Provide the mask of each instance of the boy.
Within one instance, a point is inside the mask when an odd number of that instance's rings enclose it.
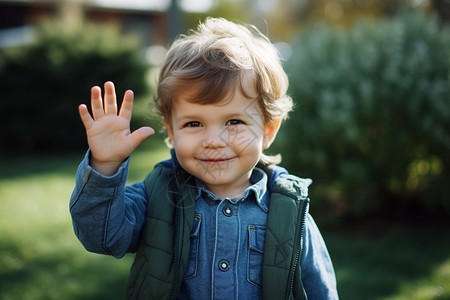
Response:
[[[89,251],[121,257],[128,252],[137,252],[130,274],[126,298],[134,299],[337,299],[335,275],[325,244],[311,216],[307,213],[308,205],[307,188],[311,181],[289,175],[285,169],[275,166],[279,159],[261,153],[273,142],[281,123],[293,106],[286,92],[288,83],[275,49],[267,38],[254,28],[247,28],[222,19],[207,19],[197,31],[176,40],[170,48],[160,74],[155,104],[163,119],[172,148],[170,160],[159,163],[143,182],[125,186],[129,156],[142,141],[154,133],[153,129],[144,127],[130,133],[129,125],[134,94],[127,90],[119,114],[113,83],[105,83],[104,104],[99,86],[91,89],[92,118],[84,104],[79,107],[80,116],[86,129],[90,149],[77,171],[77,183],[71,198],[70,207],[76,235]]]

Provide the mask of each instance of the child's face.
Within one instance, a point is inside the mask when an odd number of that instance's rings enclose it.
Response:
[[[249,180],[252,170],[259,160],[263,149],[268,148],[278,130],[277,126],[264,124],[261,110],[256,100],[245,98],[237,89],[232,100],[228,99],[216,104],[199,104],[188,102],[186,98],[186,94],[182,94],[174,103],[172,109],[172,120],[170,125],[166,123],[171,141],[181,166],[188,172],[196,177],[211,191],[217,196],[223,198],[241,196],[250,184]]]

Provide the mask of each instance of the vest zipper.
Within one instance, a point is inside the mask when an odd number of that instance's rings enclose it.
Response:
[[[296,253],[291,269],[290,280],[290,286],[288,292],[285,299],[289,299],[289,295],[292,293],[293,289],[295,273],[296,267],[297,267],[300,256],[302,239],[303,229],[305,225],[305,222],[307,210],[307,205],[309,201],[309,198],[307,198],[303,200],[302,214],[302,221],[300,225],[300,229],[297,242],[295,245],[295,249]]]

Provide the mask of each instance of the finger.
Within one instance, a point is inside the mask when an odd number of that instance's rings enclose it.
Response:
[[[155,133],[154,129],[150,127],[141,127],[133,132],[131,135],[132,140],[133,142],[134,148],[136,148],[147,138]]]
[[[133,91],[129,90],[128,89],[125,93],[123,101],[120,109],[119,116],[126,118],[127,120],[131,120],[133,105],[134,94]]]
[[[90,129],[94,123],[94,121],[93,119],[89,113],[87,106],[85,104],[81,104],[78,108],[80,117],[84,126],[86,130]]]
[[[105,92],[104,99],[105,103],[104,106],[105,114],[108,115],[117,115],[117,105],[115,89],[114,85],[111,81],[107,81],[104,86]]]
[[[91,88],[91,106],[93,117],[96,121],[97,120],[105,115],[104,114],[102,99],[101,96],[101,91],[100,87],[96,86],[95,86]]]

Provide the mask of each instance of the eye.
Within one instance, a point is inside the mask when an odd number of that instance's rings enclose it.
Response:
[[[228,121],[227,121],[226,125],[236,125],[243,124],[245,123],[241,120],[237,119],[232,119]]]
[[[192,122],[187,122],[187,123],[182,126],[184,127],[200,127],[203,125],[200,122],[196,121],[190,121]]]

